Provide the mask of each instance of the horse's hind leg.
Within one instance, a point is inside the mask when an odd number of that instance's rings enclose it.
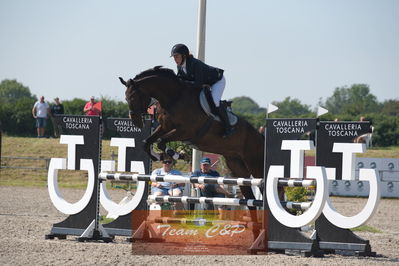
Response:
[[[240,177],[249,178],[251,174],[248,170],[245,164],[241,159],[237,157],[233,157],[225,156],[227,166],[231,171],[233,177]],[[246,199],[254,199],[254,195],[250,186],[241,186],[240,188],[242,193]]]

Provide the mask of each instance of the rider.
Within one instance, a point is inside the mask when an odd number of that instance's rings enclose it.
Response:
[[[221,119],[225,128],[224,137],[231,136],[234,132],[234,128],[230,125],[225,104],[221,99],[225,86],[226,81],[223,74],[224,70],[210,66],[195,58],[189,52],[189,50],[185,44],[177,44],[172,47],[171,53],[171,57],[173,56],[176,63],[178,71],[177,76],[192,83],[196,86],[201,87],[208,84],[211,88],[211,94],[219,116]]]

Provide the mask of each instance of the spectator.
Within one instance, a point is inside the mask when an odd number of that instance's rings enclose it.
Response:
[[[90,101],[85,104],[83,111],[86,115],[93,116],[97,115],[100,116],[101,116],[101,102],[96,102],[94,96],[91,96],[90,99]]]
[[[200,190],[200,193],[202,197],[221,197],[230,196],[230,193],[229,193],[224,189],[222,185],[216,184],[195,184],[194,186]],[[194,177],[204,176],[211,177],[218,177],[220,176],[218,172],[211,169],[211,162],[210,158],[206,157],[205,157],[201,159],[200,164],[200,170],[195,171],[192,175]],[[213,210],[215,207],[211,204],[206,204],[206,210]],[[224,206],[220,206],[219,205],[218,210],[222,212],[224,208]]]
[[[44,100],[44,96],[41,96],[39,101],[36,102],[33,107],[32,112],[33,117],[36,119],[37,135],[38,138],[42,138],[44,137],[45,129],[47,123],[48,115],[51,114],[50,111],[49,106]]]
[[[170,195],[171,196],[181,196],[185,184],[180,184],[169,182],[152,182],[151,187],[151,193],[156,196]],[[162,168],[155,169],[152,173],[152,175],[182,175],[178,170],[173,169],[174,161],[170,156],[166,154],[161,155],[162,164]],[[183,209],[182,203],[176,203],[176,209]]]
[[[368,148],[372,147],[372,137],[374,129],[374,128],[371,123],[371,120],[370,122],[370,132],[366,133],[355,138],[354,141],[356,143],[362,143],[366,144],[367,149]],[[363,116],[361,116],[359,120],[361,122],[367,122],[368,120]]]
[[[259,133],[263,135],[265,135],[266,127],[264,126],[260,126],[258,130]]]
[[[57,96],[54,100],[55,102],[55,106],[54,104],[51,108],[51,113],[54,115],[59,115],[64,114],[64,108],[63,104],[61,104],[58,97]]]
[[[59,125],[58,125],[56,120],[54,119],[53,118],[54,115],[60,115],[64,114],[64,108],[63,104],[61,104],[58,97],[54,98],[55,104],[51,106],[52,121],[54,134],[54,137],[57,138],[59,137],[62,127]]]

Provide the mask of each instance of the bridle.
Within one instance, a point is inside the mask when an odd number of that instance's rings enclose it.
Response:
[[[129,107],[129,115],[141,115],[145,113],[147,109],[147,108],[143,107],[145,106],[141,104],[133,106],[135,107],[131,111]],[[141,94],[144,92],[140,91],[136,86],[135,88],[135,84],[133,80],[131,80],[130,84],[129,84],[132,89],[132,91],[135,91]],[[127,97],[126,100],[128,101]]]

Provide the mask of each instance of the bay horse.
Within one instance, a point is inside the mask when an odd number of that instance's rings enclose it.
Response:
[[[219,154],[225,157],[227,166],[234,177],[248,177],[263,178],[264,137],[244,119],[240,118],[235,126],[235,133],[228,137],[222,137],[224,130],[222,123],[210,119],[203,110],[200,104],[199,97],[201,89],[194,86],[178,78],[173,70],[158,66],[142,72],[126,82],[120,77],[120,81],[126,86],[125,96],[129,107],[129,115],[134,125],[138,127],[143,127],[143,116],[146,112],[152,97],[159,102],[158,117],[159,125],[146,141],[145,148],[147,153],[154,159],[155,157],[151,155],[150,145],[161,140],[161,150],[165,148],[164,144],[171,141],[182,141],[190,144],[203,151]],[[240,187],[245,198],[250,199],[254,198],[251,187],[247,186]]]

